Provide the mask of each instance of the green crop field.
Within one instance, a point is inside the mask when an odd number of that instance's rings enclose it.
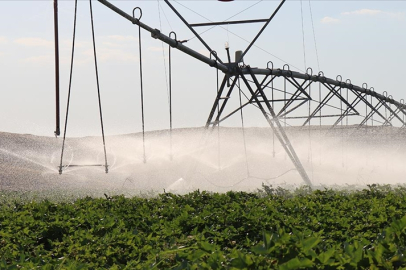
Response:
[[[319,190],[313,191],[305,187],[292,191],[266,186],[256,193],[230,192],[222,194],[197,191],[183,196],[166,193],[151,197],[132,197],[116,196],[101,198],[84,197],[73,200],[67,199],[18,199],[6,192],[1,193],[0,220],[0,269],[302,269],[401,269],[406,266],[405,252],[406,246],[406,188],[396,187],[370,185],[366,189],[357,191]]]

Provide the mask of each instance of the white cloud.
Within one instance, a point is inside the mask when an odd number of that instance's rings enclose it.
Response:
[[[325,24],[338,23],[341,21],[338,19],[326,16],[326,18],[325,16],[322,20],[321,18],[321,23]]]
[[[107,42],[102,42],[103,45],[110,47],[122,47],[122,44],[120,44],[112,42],[109,42],[105,41]]]
[[[129,41],[134,42],[138,40],[136,37],[127,35],[128,36],[115,35],[111,35],[106,37],[108,38],[108,39],[112,41],[124,42],[128,42]]]
[[[103,46],[104,45],[110,47],[117,47],[134,46],[139,43],[137,41],[139,40],[136,37],[132,36],[110,35],[112,36],[103,37],[101,38]]]
[[[105,48],[101,48],[97,50],[97,58],[102,62],[113,61],[124,62],[128,62],[137,61],[138,59],[136,52],[136,51],[130,53],[120,49]],[[91,49],[83,52],[83,53],[87,58],[87,60],[89,60],[93,61],[93,49]]]
[[[53,46],[54,43],[48,40],[40,38],[35,38],[35,37],[33,38],[21,38],[14,40],[14,43],[25,46],[29,46],[44,47],[48,47]]]
[[[151,47],[148,47],[147,50],[150,51],[157,52],[161,51],[161,53],[164,49],[164,51],[168,51],[168,46],[164,45],[163,49],[161,45],[161,47],[153,47],[155,46]]]
[[[380,10],[363,9],[358,10],[349,12],[343,12],[342,15],[375,15],[384,13]]]
[[[92,42],[88,41],[83,41],[75,40],[75,49],[81,48],[92,47]],[[68,49],[70,51],[72,47],[72,40],[70,39],[67,39],[60,41],[60,48]]]
[[[361,10],[357,10],[348,12],[343,12],[342,15],[358,15],[363,16],[361,15],[374,16],[379,15],[388,17],[393,18],[400,19],[404,19],[405,17],[405,13],[403,12],[388,12],[380,10],[366,9],[359,9]]]
[[[9,41],[8,40],[6,37],[2,36],[0,36],[0,44],[5,44]]]
[[[38,65],[50,65],[54,63],[54,56],[52,55],[37,55],[39,56],[34,56],[26,58],[22,60],[23,62]]]

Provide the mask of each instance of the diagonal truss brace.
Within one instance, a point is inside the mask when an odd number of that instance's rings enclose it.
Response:
[[[263,89],[265,88],[264,84],[266,77],[260,84],[253,72],[249,73],[256,87],[255,91],[239,67],[237,67],[238,76],[236,75],[225,97],[223,99],[222,97],[228,76],[225,76],[216,97],[216,99],[212,107],[210,114],[206,123],[206,128],[209,128],[211,124],[213,128],[221,122],[220,118],[224,108],[239,78],[241,78],[251,95],[251,99],[256,103],[256,105],[260,110],[287,154],[302,178],[307,185],[312,186],[311,182],[306,172],[291,143],[271,105],[271,101],[268,100]],[[218,107],[220,102],[222,102],[221,108],[218,111],[215,121],[213,121],[214,115]],[[232,113],[234,113],[252,102],[247,102]],[[250,67],[246,67],[250,71]],[[229,115],[225,117],[231,116]]]

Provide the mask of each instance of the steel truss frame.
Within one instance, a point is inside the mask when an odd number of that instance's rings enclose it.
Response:
[[[349,80],[343,82],[340,75],[335,79],[325,77],[322,71],[314,76],[310,68],[304,73],[291,71],[287,65],[280,69],[269,68],[269,61],[266,68],[261,69],[235,63],[224,63],[220,58],[198,34],[193,28],[204,26],[225,24],[228,22],[218,22],[198,24],[189,24],[167,0],[165,2],[195,35],[208,50],[213,59],[197,52],[177,40],[163,34],[159,30],[142,23],[139,19],[124,12],[106,0],[98,0],[99,2],[150,33],[153,38],[158,39],[183,52],[223,72],[224,77],[220,86],[206,123],[206,129],[215,127],[248,105],[256,106],[260,110],[305,183],[311,186],[311,182],[292,145],[281,123],[282,120],[285,126],[291,121],[305,120],[298,125],[303,127],[309,125],[312,119],[316,118],[320,119],[320,127],[323,119],[331,118],[333,122],[327,124],[333,129],[339,125],[344,125],[343,121],[357,127],[367,127],[368,125],[397,126],[405,128],[406,106],[403,100],[396,101],[389,95],[376,93],[372,88],[368,89],[366,83],[360,87],[352,84]],[[230,112],[226,114],[225,110],[234,91],[243,91],[238,83],[241,79],[248,92],[247,101]],[[242,23],[252,23],[265,22],[264,25],[243,53],[242,57],[246,54],[282,6],[286,0],[282,0],[270,18],[266,19],[242,21],[230,21],[231,24]],[[274,83],[282,80],[284,89],[274,87]],[[310,88],[314,85],[318,86],[318,92]],[[283,98],[275,97],[275,93],[283,94]],[[317,106],[312,109],[314,102]],[[267,96],[271,92],[271,99]],[[308,109],[304,108],[307,103]]]

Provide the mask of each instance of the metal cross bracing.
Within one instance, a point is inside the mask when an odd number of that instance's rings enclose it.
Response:
[[[174,37],[168,36],[153,28],[143,23],[137,18],[126,13],[106,0],[97,0],[101,3],[134,24],[151,33],[151,37],[162,41],[167,44],[224,73],[223,79],[217,90],[217,94],[206,122],[206,129],[213,129],[230,117],[248,106],[254,106],[258,108],[271,128],[291,161],[305,183],[311,186],[311,182],[286,133],[285,126],[327,126],[332,129],[336,129],[344,125],[356,128],[362,128],[372,126],[395,126],[404,129],[406,125],[406,106],[404,100],[396,101],[388,93],[379,94],[365,84],[360,87],[352,84],[350,80],[342,81],[342,77],[337,75],[336,79],[327,78],[322,71],[315,75],[310,67],[305,73],[290,70],[289,66],[285,65],[281,68],[274,68],[272,62],[268,62],[266,68],[254,68],[246,65],[241,61],[274,17],[286,0],[282,0],[269,19],[238,21],[229,21],[233,24],[244,23],[257,23],[264,22],[263,26],[245,50],[241,53],[241,57],[234,62],[230,61],[228,48],[226,48],[228,61],[222,61],[220,56],[204,41],[194,29],[195,27],[221,25],[227,22],[189,24],[169,2],[165,0],[166,3],[209,51],[210,58],[184,45],[182,41],[176,40],[176,33],[172,32]],[[235,91],[240,96],[244,96],[246,100],[238,103],[237,107],[231,108],[231,100]]]

